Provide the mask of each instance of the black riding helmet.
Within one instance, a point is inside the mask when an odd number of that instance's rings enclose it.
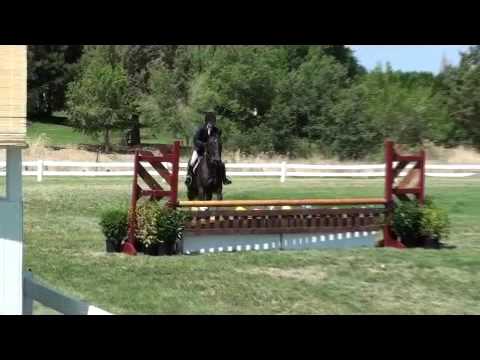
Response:
[[[205,113],[205,124],[217,125],[216,124],[216,116],[215,112],[211,111]]]
[[[216,115],[214,112],[210,111],[207,111],[205,115],[205,125],[208,131],[209,136],[211,131],[211,130],[216,127]]]

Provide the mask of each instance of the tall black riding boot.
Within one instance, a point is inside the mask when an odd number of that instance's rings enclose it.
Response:
[[[232,184],[232,182],[226,175],[226,168],[224,163],[222,163],[222,177],[223,183],[224,185],[228,185]]]
[[[188,163],[187,173],[185,183],[186,186],[189,187],[191,186],[193,178],[193,167],[189,164]]]

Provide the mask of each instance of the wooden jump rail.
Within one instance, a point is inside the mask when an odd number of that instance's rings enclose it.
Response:
[[[151,154],[142,158],[142,153],[137,153],[135,159],[135,171],[131,213],[135,213],[137,200],[142,196],[151,196],[152,201],[165,196],[169,197],[168,206],[190,210],[191,219],[186,225],[185,234],[189,236],[245,235],[284,234],[340,233],[383,230],[383,243],[385,247],[405,248],[403,244],[396,237],[391,227],[392,217],[396,202],[416,199],[423,204],[425,193],[425,151],[412,155],[399,154],[396,150],[394,142],[386,140],[385,145],[385,161],[386,165],[385,188],[385,196],[381,198],[308,199],[290,200],[242,200],[200,201],[178,201],[178,188],[174,185],[178,180],[178,166],[180,147],[179,141],[169,148],[170,152],[169,156],[158,157]],[[165,191],[147,175],[145,170],[140,167],[140,161],[147,161],[156,166],[165,160],[173,163],[171,174],[163,167],[159,169],[155,167],[171,186],[171,191]],[[130,221],[129,244],[134,245],[135,221]],[[137,184],[140,176],[152,189],[143,191]],[[402,180],[398,179],[399,175],[411,162],[415,163]],[[134,247],[123,251],[134,254]],[[195,208],[207,208],[207,211],[193,210]]]
[[[354,198],[348,199],[313,199],[291,200],[228,200],[214,201],[216,200],[208,201],[178,201],[178,207],[186,208],[197,207],[228,207],[273,206],[337,206],[360,205],[385,205],[387,201],[383,198]]]

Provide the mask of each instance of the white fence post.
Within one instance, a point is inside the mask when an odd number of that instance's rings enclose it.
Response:
[[[287,173],[287,164],[284,160],[284,162],[282,162],[281,167],[281,183],[284,183],[286,179]]]
[[[44,168],[43,164],[43,160],[37,160],[37,182],[41,182],[43,177],[43,168]]]

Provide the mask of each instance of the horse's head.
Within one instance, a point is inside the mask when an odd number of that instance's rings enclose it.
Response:
[[[221,161],[220,156],[219,145],[219,141],[218,137],[214,134],[213,134],[208,137],[206,152],[208,162],[218,165]]]

